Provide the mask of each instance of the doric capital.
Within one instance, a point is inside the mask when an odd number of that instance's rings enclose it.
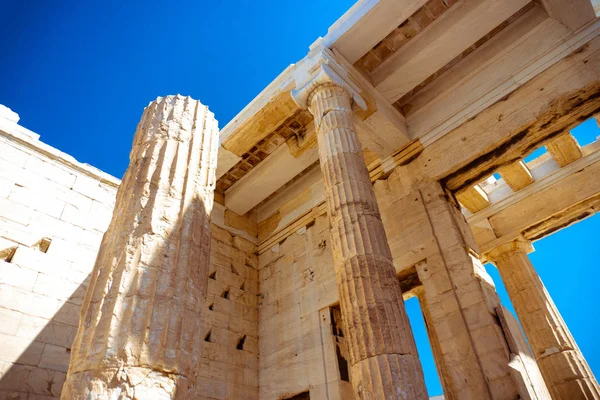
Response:
[[[348,75],[340,65],[334,60],[333,55],[330,50],[322,46],[319,46],[310,52],[308,59],[303,61],[303,64],[298,65],[294,73],[295,77],[296,89],[292,90],[291,94],[295,102],[304,109],[309,107],[308,101],[310,96],[316,88],[324,84],[333,84],[340,87],[345,90],[357,106],[364,110],[368,109],[365,100],[361,97],[359,87],[351,81]]]
[[[519,238],[517,239],[498,246],[485,255],[488,260],[496,265],[496,260],[505,256],[512,253],[520,253],[526,255],[534,251],[534,247],[530,241],[524,238]]]

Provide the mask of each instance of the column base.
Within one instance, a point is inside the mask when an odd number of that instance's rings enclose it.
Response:
[[[111,400],[115,399],[130,400],[152,399],[157,400],[170,400],[186,398],[188,380],[183,376],[141,367],[125,367],[120,368],[92,370],[70,373],[62,391],[61,400]]]

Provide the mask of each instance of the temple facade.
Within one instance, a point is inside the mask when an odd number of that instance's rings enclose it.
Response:
[[[403,301],[418,297],[445,400],[559,400],[600,399],[600,385],[529,258],[534,242],[600,211],[600,142],[580,146],[569,130],[590,119],[600,120],[600,3],[589,0],[360,0],[311,46],[306,57],[286,69],[221,130],[208,105],[182,95],[159,97],[144,109],[133,140],[129,167],[121,181],[41,142],[38,135],[19,125],[19,115],[0,105],[0,399],[235,399],[245,400],[428,399],[423,371]],[[483,264],[490,262],[498,269],[517,315],[505,309]],[[530,161],[524,158],[542,147],[548,152]]]

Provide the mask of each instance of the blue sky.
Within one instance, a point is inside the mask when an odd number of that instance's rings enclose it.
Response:
[[[222,127],[233,117],[288,65],[302,58],[315,38],[326,35],[327,28],[354,3],[350,0],[274,0],[223,2],[191,1],[112,1],[95,2],[84,0],[55,2],[4,0],[0,2],[0,40],[4,59],[0,66],[0,102],[20,114],[22,125],[40,134],[43,141],[120,178],[128,165],[128,156],[134,131],[145,106],[157,96],[180,93],[200,100],[215,113]],[[593,370],[600,374],[600,353],[595,336],[600,327],[600,312],[596,295],[598,273],[600,217],[593,217],[537,243],[531,258]],[[430,394],[441,393],[417,301],[408,301],[407,307],[415,332]],[[582,144],[588,143],[600,134],[594,122],[588,122],[574,132]],[[504,304],[509,302],[496,269],[489,267]]]

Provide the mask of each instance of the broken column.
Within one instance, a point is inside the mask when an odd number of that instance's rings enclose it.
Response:
[[[116,205],[110,225],[104,236],[81,310],[78,333],[73,344],[70,367],[62,395],[62,399],[156,399],[193,398],[201,353],[202,317],[207,284],[210,252],[210,215],[212,207],[218,144],[218,126],[213,114],[197,100],[177,95],[157,99],[146,108],[135,134],[129,167],[118,190]]]
[[[294,97],[302,106],[307,106],[313,115],[316,127],[320,161],[331,228],[332,245],[342,314],[349,350],[351,380],[357,399],[427,399],[427,394],[414,340],[405,310],[399,283],[396,277],[391,255],[372,185],[353,123],[351,107],[353,98],[352,89],[334,72],[322,65],[318,74],[302,88],[294,92]]]
[[[488,258],[497,266],[535,357],[547,386],[554,400],[600,399],[600,389],[594,376],[554,303],[530,261],[528,255],[534,248],[525,238],[501,245],[489,253]]]

